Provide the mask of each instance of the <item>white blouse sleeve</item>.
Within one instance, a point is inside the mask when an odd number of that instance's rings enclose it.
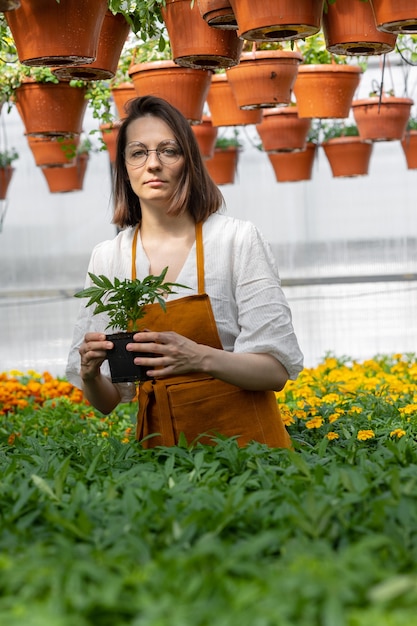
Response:
[[[235,341],[234,351],[241,352],[269,353],[284,365],[291,379],[295,379],[303,367],[303,356],[293,329],[291,312],[283,291],[275,258],[269,245],[261,234],[253,224],[247,222],[247,229],[240,231],[236,239],[234,258],[233,284],[237,306],[240,332]]]

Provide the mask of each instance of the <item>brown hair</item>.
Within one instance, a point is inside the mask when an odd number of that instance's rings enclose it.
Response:
[[[180,147],[184,160],[184,166],[177,186],[171,199],[170,214],[179,215],[187,211],[193,216],[196,222],[203,221],[211,214],[219,210],[223,203],[223,197],[219,189],[208,174],[199,150],[197,141],[188,121],[179,110],[163,99],[153,96],[144,96],[132,99],[127,106],[127,116],[121,124],[118,135],[116,158],[114,168],[114,202],[115,206],[113,222],[121,228],[137,224],[141,218],[141,208],[139,199],[133,191],[129,181],[125,164],[124,154],[126,143],[127,128],[131,122],[144,116],[150,115],[160,118],[170,127]]]

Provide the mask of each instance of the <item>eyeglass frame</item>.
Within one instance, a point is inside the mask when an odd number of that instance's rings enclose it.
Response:
[[[167,139],[168,140],[163,140],[157,145],[156,149],[149,149],[146,145],[139,141],[129,142],[126,146],[124,152],[124,158],[126,162],[132,167],[141,167],[145,166],[151,152],[155,152],[160,163],[164,165],[173,165],[178,162],[183,153],[179,145],[175,140]],[[144,162],[140,164],[134,164],[129,162],[126,156],[126,151],[130,145],[143,146],[145,152],[146,154]],[[175,147],[178,151],[177,159],[171,163],[167,163],[162,160],[159,153],[163,148],[160,146],[169,147]]]

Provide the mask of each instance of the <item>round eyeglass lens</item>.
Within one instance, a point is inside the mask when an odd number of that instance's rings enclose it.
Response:
[[[150,150],[143,144],[139,142],[132,142],[126,147],[125,154],[125,160],[130,165],[139,167],[145,165],[150,153],[155,152],[159,160],[162,164],[169,165],[175,164],[179,159],[181,155],[181,151],[178,145],[174,142],[161,142],[155,150]]]

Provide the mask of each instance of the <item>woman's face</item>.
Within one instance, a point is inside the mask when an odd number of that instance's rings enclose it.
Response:
[[[170,127],[158,117],[148,115],[130,123],[126,130],[125,162],[128,175],[133,191],[139,198],[142,210],[148,206],[160,206],[166,210],[169,208],[169,202],[176,187],[184,166],[184,158],[181,153],[180,148]]]

